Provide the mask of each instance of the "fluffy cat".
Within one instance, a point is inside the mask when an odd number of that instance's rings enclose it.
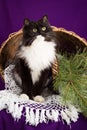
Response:
[[[43,16],[42,19],[41,19],[36,22],[28,20],[30,19],[26,19],[24,20],[23,33],[23,39],[19,46],[17,53],[15,57],[15,62],[14,75],[16,83],[22,88],[22,93],[24,93],[28,95],[30,99],[37,100],[38,96],[40,99],[40,96],[43,92],[46,88],[47,89],[51,92],[54,93],[53,87],[52,70],[52,65],[55,60],[56,56],[56,36],[51,27],[48,21],[48,20],[47,16]]]

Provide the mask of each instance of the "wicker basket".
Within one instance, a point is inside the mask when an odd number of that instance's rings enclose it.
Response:
[[[85,46],[86,48],[87,44],[87,41],[83,38],[82,38],[78,35],[71,31],[68,31],[63,28],[59,28],[52,26],[53,31],[55,31],[57,35],[57,38],[59,42],[60,43],[58,47],[58,51],[62,53],[60,54],[66,53],[70,55],[73,53],[74,53],[79,49],[83,50]],[[22,29],[17,32],[10,34],[8,38],[5,42],[3,42],[1,47],[0,50],[0,74],[2,78],[3,79],[4,79],[3,72],[5,68],[6,64],[9,61],[7,60],[12,60],[14,57],[19,44],[22,39]],[[52,67],[53,73],[53,78],[55,78],[56,72],[57,74],[58,66],[58,61],[56,60],[53,65]]]

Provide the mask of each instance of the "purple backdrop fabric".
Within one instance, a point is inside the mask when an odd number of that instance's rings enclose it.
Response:
[[[77,33],[81,36],[85,38],[87,38],[87,2],[86,0],[50,0],[0,0],[0,43],[6,39],[9,33],[16,31],[22,27],[22,22],[25,17],[27,17],[30,19],[37,20],[43,16],[45,14],[47,14],[49,16],[49,20],[51,24],[56,26],[59,27],[63,27],[69,30],[75,31]]]
[[[64,0],[0,0],[0,44],[7,38],[9,34],[15,31],[17,31],[22,27],[23,19],[26,17],[30,18],[28,19],[36,20],[40,19],[44,14],[47,14],[49,18],[50,24],[59,27],[67,28],[65,29],[71,30],[75,32],[81,36],[87,39],[87,0]],[[42,123],[36,127],[25,125],[23,117],[18,123],[14,121],[10,114],[7,114],[4,109],[3,111],[0,112],[0,130],[23,130],[35,130],[33,129],[40,130],[54,130],[69,130],[70,128],[69,126],[62,124],[62,122],[56,122],[58,123],[50,122],[47,124]],[[71,130],[87,130],[87,119],[85,119],[81,114],[80,117],[78,121],[76,123],[72,123],[71,127]],[[2,83],[0,80],[0,89],[2,89],[4,88]]]
[[[0,130],[87,130],[87,126],[86,123],[87,125],[87,120],[81,116],[80,117],[77,123],[73,123],[71,124],[73,125],[69,126],[65,124],[65,126],[61,121],[54,123],[56,122],[50,122],[47,124],[43,123],[38,125],[37,127],[31,126],[27,124],[25,126],[25,123],[24,118],[20,118],[22,119],[18,121],[19,122],[13,120],[13,119],[10,114],[8,114],[4,111],[6,110],[4,110],[0,112]]]

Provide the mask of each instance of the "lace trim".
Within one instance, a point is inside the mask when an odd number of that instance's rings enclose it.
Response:
[[[45,98],[45,102],[43,103],[38,103],[34,101],[30,100],[26,100],[22,98],[21,98],[20,94],[21,90],[16,84],[12,77],[12,71],[14,67],[14,65],[11,65],[7,67],[4,72],[5,80],[5,90],[1,91],[0,92],[0,110],[5,109],[6,109],[6,111],[12,115],[15,120],[17,120],[21,119],[21,116],[24,116],[25,118],[25,123],[29,124],[30,125],[36,126],[40,123],[45,122],[43,123],[48,123],[49,120],[54,121],[56,122],[60,120],[65,121],[69,126],[72,121],[75,122],[78,120],[78,115],[79,115],[78,111],[74,106],[69,103],[66,106],[63,101],[61,96],[55,95],[49,96]]]
[[[13,73],[14,65],[8,65],[10,66],[6,68],[4,72],[5,85],[5,89],[9,91],[10,92],[17,94],[20,94],[22,90],[21,91],[21,87],[20,89],[17,84],[15,82],[13,78]]]

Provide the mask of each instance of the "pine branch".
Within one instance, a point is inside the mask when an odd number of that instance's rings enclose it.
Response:
[[[86,100],[82,94],[81,96],[81,94],[74,85],[72,82],[72,84],[73,88],[76,93],[83,102],[86,103],[87,106],[87,98]]]
[[[69,57],[71,58],[67,58],[66,55],[60,56],[59,63],[59,72],[56,77],[54,83],[54,89],[58,91],[59,89],[60,94],[63,98],[65,102],[68,102],[69,101],[77,107],[78,105],[84,115],[87,116],[87,53],[85,49],[82,53],[76,52],[78,53],[74,56]]]

